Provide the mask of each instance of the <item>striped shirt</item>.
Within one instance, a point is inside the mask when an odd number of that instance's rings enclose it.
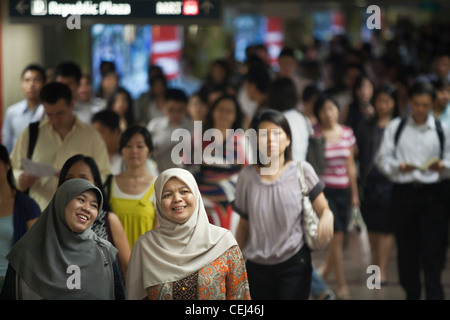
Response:
[[[342,189],[350,187],[350,181],[347,169],[348,159],[351,153],[351,148],[355,145],[356,141],[353,131],[350,127],[342,125],[342,132],[341,139],[337,142],[331,143],[327,141],[325,145],[325,167],[324,172],[321,177],[321,181],[325,183],[325,187]],[[320,126],[317,125],[315,135],[320,135]]]

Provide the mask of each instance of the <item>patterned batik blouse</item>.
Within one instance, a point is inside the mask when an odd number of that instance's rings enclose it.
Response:
[[[250,300],[249,286],[245,264],[242,254],[238,246],[233,246],[226,251],[220,256],[197,272],[177,281],[165,283],[153,286],[148,289],[148,300]]]

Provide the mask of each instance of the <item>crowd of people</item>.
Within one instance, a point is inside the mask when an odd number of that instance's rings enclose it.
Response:
[[[429,50],[418,55],[401,37],[355,47],[343,36],[335,36],[328,44],[304,48],[304,59],[297,59],[298,50],[285,47],[278,56],[278,69],[270,65],[267,48],[262,45],[248,46],[244,63],[235,71],[224,57],[211,62],[209,72],[191,96],[182,87],[171,86],[160,66],[151,65],[148,70],[150,90],[134,100],[122,85],[113,61],[101,64],[102,87],[94,93],[90,77],[73,61],[58,64],[50,78],[39,64],[27,65],[20,76],[24,99],[5,110],[0,151],[0,253],[1,298],[10,299],[352,299],[346,280],[343,259],[351,210],[359,207],[368,229],[372,263],[380,268],[381,284],[388,283],[387,267],[393,250],[397,251],[399,280],[407,298],[445,299],[441,276],[445,266],[448,237],[450,166],[450,52],[447,42],[421,35]],[[302,192],[296,171],[298,163],[306,160],[309,138],[324,137],[324,168],[319,172],[305,161],[304,170],[312,204],[319,217],[319,239],[330,241],[323,265],[315,265],[301,229]],[[332,291],[326,281],[332,272],[337,287]],[[254,149],[246,132],[251,130],[257,133]]]

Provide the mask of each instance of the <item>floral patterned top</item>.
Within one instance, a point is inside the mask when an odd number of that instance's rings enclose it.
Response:
[[[153,286],[148,289],[148,300],[186,300],[190,299],[197,300],[250,300],[249,288],[247,274],[244,259],[238,246],[235,245],[227,250],[220,256],[197,272],[183,279]]]

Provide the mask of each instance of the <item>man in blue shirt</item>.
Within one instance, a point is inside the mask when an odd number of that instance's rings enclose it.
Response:
[[[35,64],[31,64],[24,69],[21,76],[21,87],[25,98],[7,108],[4,119],[2,129],[2,144],[4,144],[10,154],[18,137],[18,136],[31,122],[35,122],[41,120],[44,114],[42,105],[40,99],[40,92],[46,81],[46,77],[45,70],[40,66]]]

